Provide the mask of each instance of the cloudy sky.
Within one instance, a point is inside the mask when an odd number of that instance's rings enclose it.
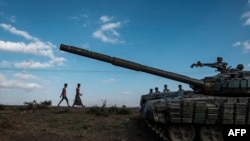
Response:
[[[76,84],[82,83],[81,92],[84,94],[82,98],[84,104],[90,106],[102,104],[102,100],[106,99],[108,105],[116,105],[139,106],[140,95],[147,93],[150,88],[158,87],[162,90],[164,84],[168,84],[169,88],[173,91],[177,90],[177,85],[182,84],[185,89],[191,89],[186,84],[153,75],[117,67],[110,64],[79,56],[59,50],[60,44],[71,45],[112,56],[121,58],[195,78],[200,79],[207,75],[211,76],[216,74],[215,70],[210,68],[190,68],[191,64],[199,60],[203,62],[216,62],[216,57],[220,56],[233,67],[240,63],[244,64],[246,70],[250,70],[250,0],[158,0],[154,1],[148,0],[103,0],[55,0],[51,1],[45,0],[41,1],[27,0],[0,0],[0,104],[21,105],[27,101],[36,101],[52,100],[52,105],[57,105],[60,99],[59,97],[64,83],[68,83],[67,95],[71,106],[74,99]]]

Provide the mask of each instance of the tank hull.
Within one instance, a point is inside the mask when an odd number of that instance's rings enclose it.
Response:
[[[205,141],[209,138],[219,137],[213,140],[218,141],[223,141],[226,128],[233,128],[240,127],[244,126],[249,128],[250,124],[250,103],[249,101],[250,97],[218,97],[208,96],[201,93],[199,94],[195,94],[191,92],[187,93],[183,96],[179,96],[177,92],[173,92],[166,94],[162,93],[160,94],[155,94],[143,95],[141,98],[141,110],[140,110],[142,117],[146,119],[150,127],[153,127],[157,134],[158,132],[163,140],[168,140],[172,141],[177,140],[185,140],[189,141],[198,140]],[[182,135],[175,135],[179,129]],[[210,136],[207,135],[207,132],[212,132],[217,134],[209,134]],[[186,129],[188,127],[189,131],[188,133]],[[190,136],[185,136],[185,134]]]

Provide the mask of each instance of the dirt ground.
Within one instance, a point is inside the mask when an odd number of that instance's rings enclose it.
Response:
[[[117,108],[112,109],[117,112],[101,112],[103,110],[97,107],[93,108],[86,108],[51,107],[47,109],[31,109],[27,110],[22,107],[6,107],[0,109],[0,135],[1,141],[22,141],[26,140],[39,141],[63,141],[61,140],[70,141],[155,141],[160,140],[146,125],[144,120],[140,116],[137,108],[126,108],[125,113],[117,111]]]

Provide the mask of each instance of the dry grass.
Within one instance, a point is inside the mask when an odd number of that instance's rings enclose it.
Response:
[[[34,109],[28,110],[21,107],[5,107],[0,110],[0,136],[2,141],[19,141],[28,140],[45,141],[49,140],[54,141],[59,141],[63,140],[72,141],[76,141],[80,140],[85,141],[141,141],[139,140],[148,141],[154,141],[158,138],[153,134],[151,134],[150,130],[146,126],[144,120],[139,116],[138,109],[134,109],[113,107],[107,108],[99,107],[81,108],[53,107],[46,109]]]

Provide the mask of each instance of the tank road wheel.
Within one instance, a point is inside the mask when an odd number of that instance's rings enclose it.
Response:
[[[200,137],[202,141],[221,141],[225,140],[223,138],[223,127],[217,126],[202,126],[200,130]]]
[[[191,125],[170,125],[172,126],[168,127],[168,132],[169,136],[172,141],[193,141],[195,137],[195,128]]]

